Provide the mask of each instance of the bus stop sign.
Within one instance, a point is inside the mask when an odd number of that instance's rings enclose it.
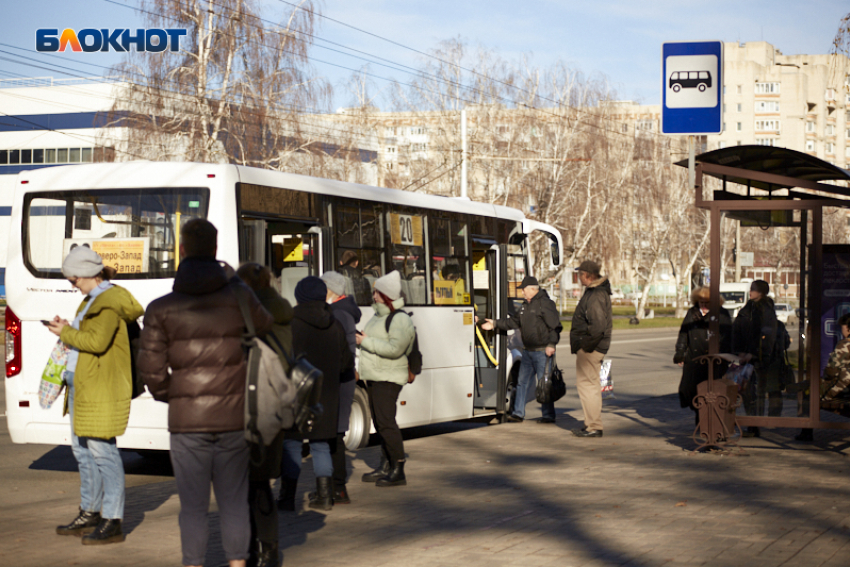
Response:
[[[683,42],[663,43],[662,48],[662,117],[661,132],[667,134],[703,135],[722,133],[723,43],[719,41],[706,41],[704,42]]]

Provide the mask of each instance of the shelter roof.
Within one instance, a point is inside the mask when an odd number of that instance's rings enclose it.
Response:
[[[850,172],[811,155],[786,148],[755,145],[746,145],[718,149],[695,156],[696,163],[713,164],[753,172],[767,173],[808,182],[839,181],[850,182]],[[721,179],[725,177],[727,181],[769,191],[799,187],[799,185],[766,182],[740,175],[709,171],[703,173]],[[836,194],[847,195],[847,187],[836,186]],[[688,168],[688,159],[676,163]],[[822,185],[819,189],[823,190],[829,185]]]

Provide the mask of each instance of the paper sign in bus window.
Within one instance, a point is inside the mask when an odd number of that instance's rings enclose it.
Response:
[[[65,239],[63,245],[63,259],[74,248],[78,246],[85,246],[89,247],[100,255],[105,266],[113,267],[120,274],[139,274],[149,272],[149,238],[136,238],[81,239]]]

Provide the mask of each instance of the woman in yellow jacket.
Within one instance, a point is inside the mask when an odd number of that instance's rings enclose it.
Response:
[[[72,448],[81,475],[81,503],[79,515],[70,523],[56,528],[57,534],[81,536],[83,545],[93,545],[122,542],[125,537],[121,528],[125,496],[123,463],[116,445],[116,437],[123,434],[128,422],[132,392],[132,367],[127,325],[143,315],[144,309],[128,291],[109,282],[116,270],[104,266],[99,255],[86,246],[78,246],[69,253],[62,265],[63,275],[85,296],[72,323],[56,315],[47,328],[71,348],[64,377],[66,384],[65,412],[71,414]]]

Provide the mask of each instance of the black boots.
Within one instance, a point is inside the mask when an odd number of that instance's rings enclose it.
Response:
[[[406,485],[406,478],[404,472],[404,468],[405,460],[403,459],[394,463],[389,473],[376,481],[376,486],[380,487],[401,486]]]
[[[389,461],[382,457],[382,462],[378,469],[374,470],[373,472],[362,475],[362,481],[368,483],[375,483],[380,479],[386,476],[390,473],[390,466]]]
[[[56,527],[56,533],[60,535],[71,535],[80,537],[94,531],[97,527],[101,520],[101,516],[99,512],[91,512],[80,510],[78,516],[68,524]]]
[[[309,502],[309,507],[311,508],[325,510],[332,510],[334,502],[332,494],[332,482],[331,477],[318,477],[316,480],[317,491],[316,492],[316,498]]]
[[[82,541],[82,545],[101,545],[105,544],[122,542],[126,539],[121,528],[121,520],[117,519],[101,519],[96,529],[90,534],[83,536]]]
[[[254,565],[257,567],[279,567],[279,548],[277,544],[271,544],[260,541],[258,543],[257,559]]]
[[[339,486],[337,486],[335,482],[333,492],[333,496],[334,504],[350,504],[351,502],[345,483]]]
[[[282,476],[281,481],[280,494],[277,503],[278,510],[283,511],[295,511],[295,498],[297,487],[297,479],[289,479]]]
[[[337,483],[333,481],[333,488],[332,493],[334,505],[339,504],[350,504],[351,500],[348,494],[345,483],[338,487]],[[317,492],[310,492],[307,499],[311,502],[317,499]]]

